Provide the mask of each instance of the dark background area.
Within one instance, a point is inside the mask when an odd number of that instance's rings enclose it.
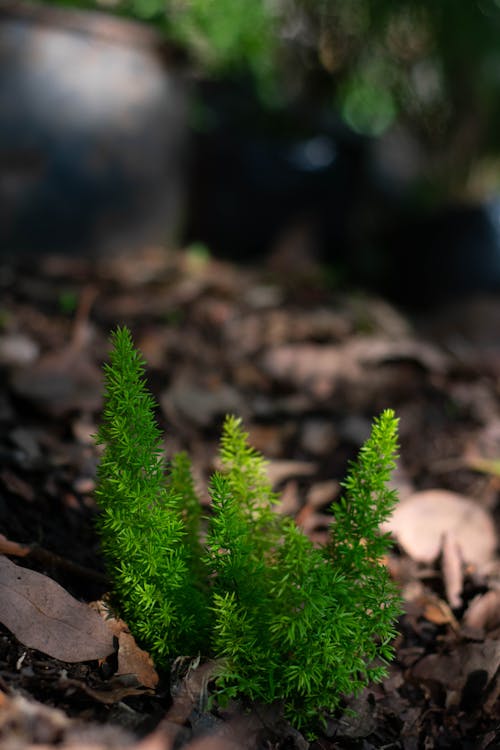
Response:
[[[333,281],[376,288],[403,304],[424,305],[483,291],[496,291],[500,282],[498,179],[500,54],[497,46],[500,12],[492,0],[466,3],[364,2],[287,0],[275,3],[191,3],[138,0],[114,4],[112,16],[94,3],[21,3],[10,1],[0,3],[0,190],[1,206],[0,241],[3,254],[62,252],[93,254],[137,249],[148,244],[202,243],[211,253],[249,263],[278,257],[300,269],[307,259],[322,265]]]

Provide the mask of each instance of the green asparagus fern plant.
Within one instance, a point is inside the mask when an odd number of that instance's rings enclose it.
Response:
[[[134,347],[128,329],[119,327],[112,335],[111,363],[105,367],[105,409],[96,441],[105,446],[99,468],[96,494],[101,510],[99,525],[104,553],[113,582],[115,605],[161,667],[180,654],[214,656],[220,665],[216,680],[219,697],[244,696],[264,702],[283,701],[286,713],[298,726],[309,725],[336,709],[343,694],[356,693],[370,681],[381,680],[392,655],[391,645],[401,601],[382,561],[390,540],[378,530],[396,503],[395,493],[387,488],[397,445],[397,419],[389,409],[374,421],[372,433],[349,472],[341,502],[334,505],[329,544],[316,547],[291,519],[274,512],[276,497],[267,478],[265,460],[250,446],[240,420],[232,416],[225,418],[220,449],[221,469],[210,481],[212,509],[204,542],[200,534],[201,512],[186,454],[180,453],[166,467],[154,415],[155,404],[145,385],[143,360]]]

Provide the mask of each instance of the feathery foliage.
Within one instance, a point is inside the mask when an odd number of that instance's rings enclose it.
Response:
[[[98,524],[108,568],[113,581],[115,601],[134,634],[149,646],[157,662],[161,664],[172,654],[197,651],[202,645],[206,635],[200,627],[199,613],[206,610],[202,587],[192,572],[192,543],[187,535],[186,526],[194,527],[195,519],[191,512],[185,521],[179,511],[182,495],[177,481],[184,469],[179,468],[172,474],[170,488],[166,482],[161,435],[154,418],[155,401],[148,391],[144,379],[144,360],[134,348],[129,331],[120,327],[112,336],[113,347],[110,364],[105,366],[105,407],[96,442],[105,446],[98,470],[96,495],[101,511]],[[186,490],[187,497],[192,490],[189,485]]]
[[[97,498],[102,510],[99,525],[105,556],[113,579],[115,603],[133,631],[160,664],[179,655],[201,654],[217,658],[220,665],[216,681],[220,700],[239,695],[265,702],[283,701],[287,715],[299,726],[312,724],[336,709],[343,694],[356,693],[371,680],[381,680],[390,657],[395,619],[400,611],[400,599],[382,561],[390,540],[378,531],[380,523],[388,517],[397,499],[387,487],[397,446],[397,420],[389,409],[374,421],[373,430],[344,483],[345,495],[334,507],[329,544],[316,548],[293,521],[274,512],[276,497],[268,480],[264,458],[250,446],[240,420],[232,416],[225,418],[220,447],[221,471],[213,475],[209,487],[213,508],[204,543],[200,535],[201,512],[187,455],[177,454],[166,471],[159,432],[154,419],[154,402],[144,382],[144,362],[133,346],[129,330],[120,327],[112,336],[111,364],[105,367],[106,382],[105,409],[97,438],[105,447],[98,473]]]

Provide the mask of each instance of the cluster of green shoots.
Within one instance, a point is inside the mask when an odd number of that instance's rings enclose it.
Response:
[[[393,510],[396,498],[387,485],[395,461],[397,421],[389,409],[374,421],[371,437],[362,448],[357,462],[351,465],[342,499],[334,505],[328,544],[316,547],[291,519],[274,511],[277,500],[267,476],[265,459],[249,445],[239,418],[226,417],[220,444],[220,470],[210,480],[211,514],[204,520],[186,454],[178,453],[167,466],[164,460],[161,435],[154,419],[155,403],[144,382],[144,360],[134,348],[128,329],[119,327],[112,336],[111,363],[105,367],[106,386],[105,407],[97,441],[105,446],[99,468],[96,494],[101,510],[99,525],[104,552],[114,587],[114,603],[138,640],[147,647],[160,668],[179,655],[213,657],[219,664],[215,684],[219,700],[239,696],[267,703],[281,701],[289,718],[298,726],[310,725],[336,709],[343,695],[357,693],[370,681],[379,681],[385,675],[401,601],[382,561],[390,540],[378,528]]]

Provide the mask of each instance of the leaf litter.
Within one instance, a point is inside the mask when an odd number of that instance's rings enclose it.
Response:
[[[19,641],[29,648],[36,649],[59,660],[71,663],[90,660],[103,659],[110,655],[114,649],[112,632],[102,619],[85,604],[78,601],[53,580],[37,572],[18,566],[2,555],[0,559],[0,587],[2,606],[0,613],[0,620],[16,637]]]
[[[345,702],[345,712],[331,718],[313,750],[387,747],[409,750],[470,746],[491,750],[498,745],[499,710],[500,562],[498,556],[499,489],[496,466],[500,452],[499,358],[493,354],[494,330],[476,336],[479,305],[465,326],[464,308],[450,309],[421,323],[376,298],[339,294],[320,286],[287,287],[287,279],[269,281],[268,273],[211,261],[194,266],[184,255],[156,249],[114,262],[64,258],[12,269],[15,281],[5,292],[4,306],[10,315],[3,336],[5,355],[0,363],[7,387],[0,406],[3,504],[0,508],[3,551],[61,583],[73,603],[98,617],[84,602],[102,598],[107,588],[93,528],[95,506],[90,498],[98,455],[87,436],[99,418],[101,361],[106,357],[108,332],[118,322],[130,325],[150,360],[150,376],[166,417],[167,451],[186,447],[194,457],[197,478],[211,473],[220,412],[235,404],[243,412],[258,446],[271,458],[270,473],[283,501],[281,511],[297,518],[313,539],[320,539],[339,494],[348,461],[354,457],[372,416],[389,405],[401,416],[401,460],[394,481],[402,496],[391,526],[397,545],[386,563],[401,586],[406,603],[388,680]],[[200,703],[199,679],[211,693],[210,664],[180,676],[156,675],[148,655],[132,644],[128,655],[126,624],[101,619],[113,646],[107,659],[69,662],[45,654],[38,647],[50,639],[52,620],[28,616],[20,633],[18,620],[0,631],[0,744],[9,748],[132,748],[136,750],[269,748],[306,748],[308,741],[281,723],[279,709],[235,704],[225,710]],[[102,651],[91,630],[75,636],[66,649],[80,658]],[[81,302],[75,321],[49,304],[69,285]],[[457,325],[464,331],[459,348],[455,344]]]
[[[459,548],[464,560],[479,567],[491,560],[497,547],[497,538],[495,526],[491,515],[472,499],[449,491],[437,489],[417,492],[399,504],[390,520],[385,525],[386,530],[391,531],[408,554],[418,561],[430,563],[436,560],[443,546],[443,538],[449,540],[445,543],[449,548],[452,544]]]

